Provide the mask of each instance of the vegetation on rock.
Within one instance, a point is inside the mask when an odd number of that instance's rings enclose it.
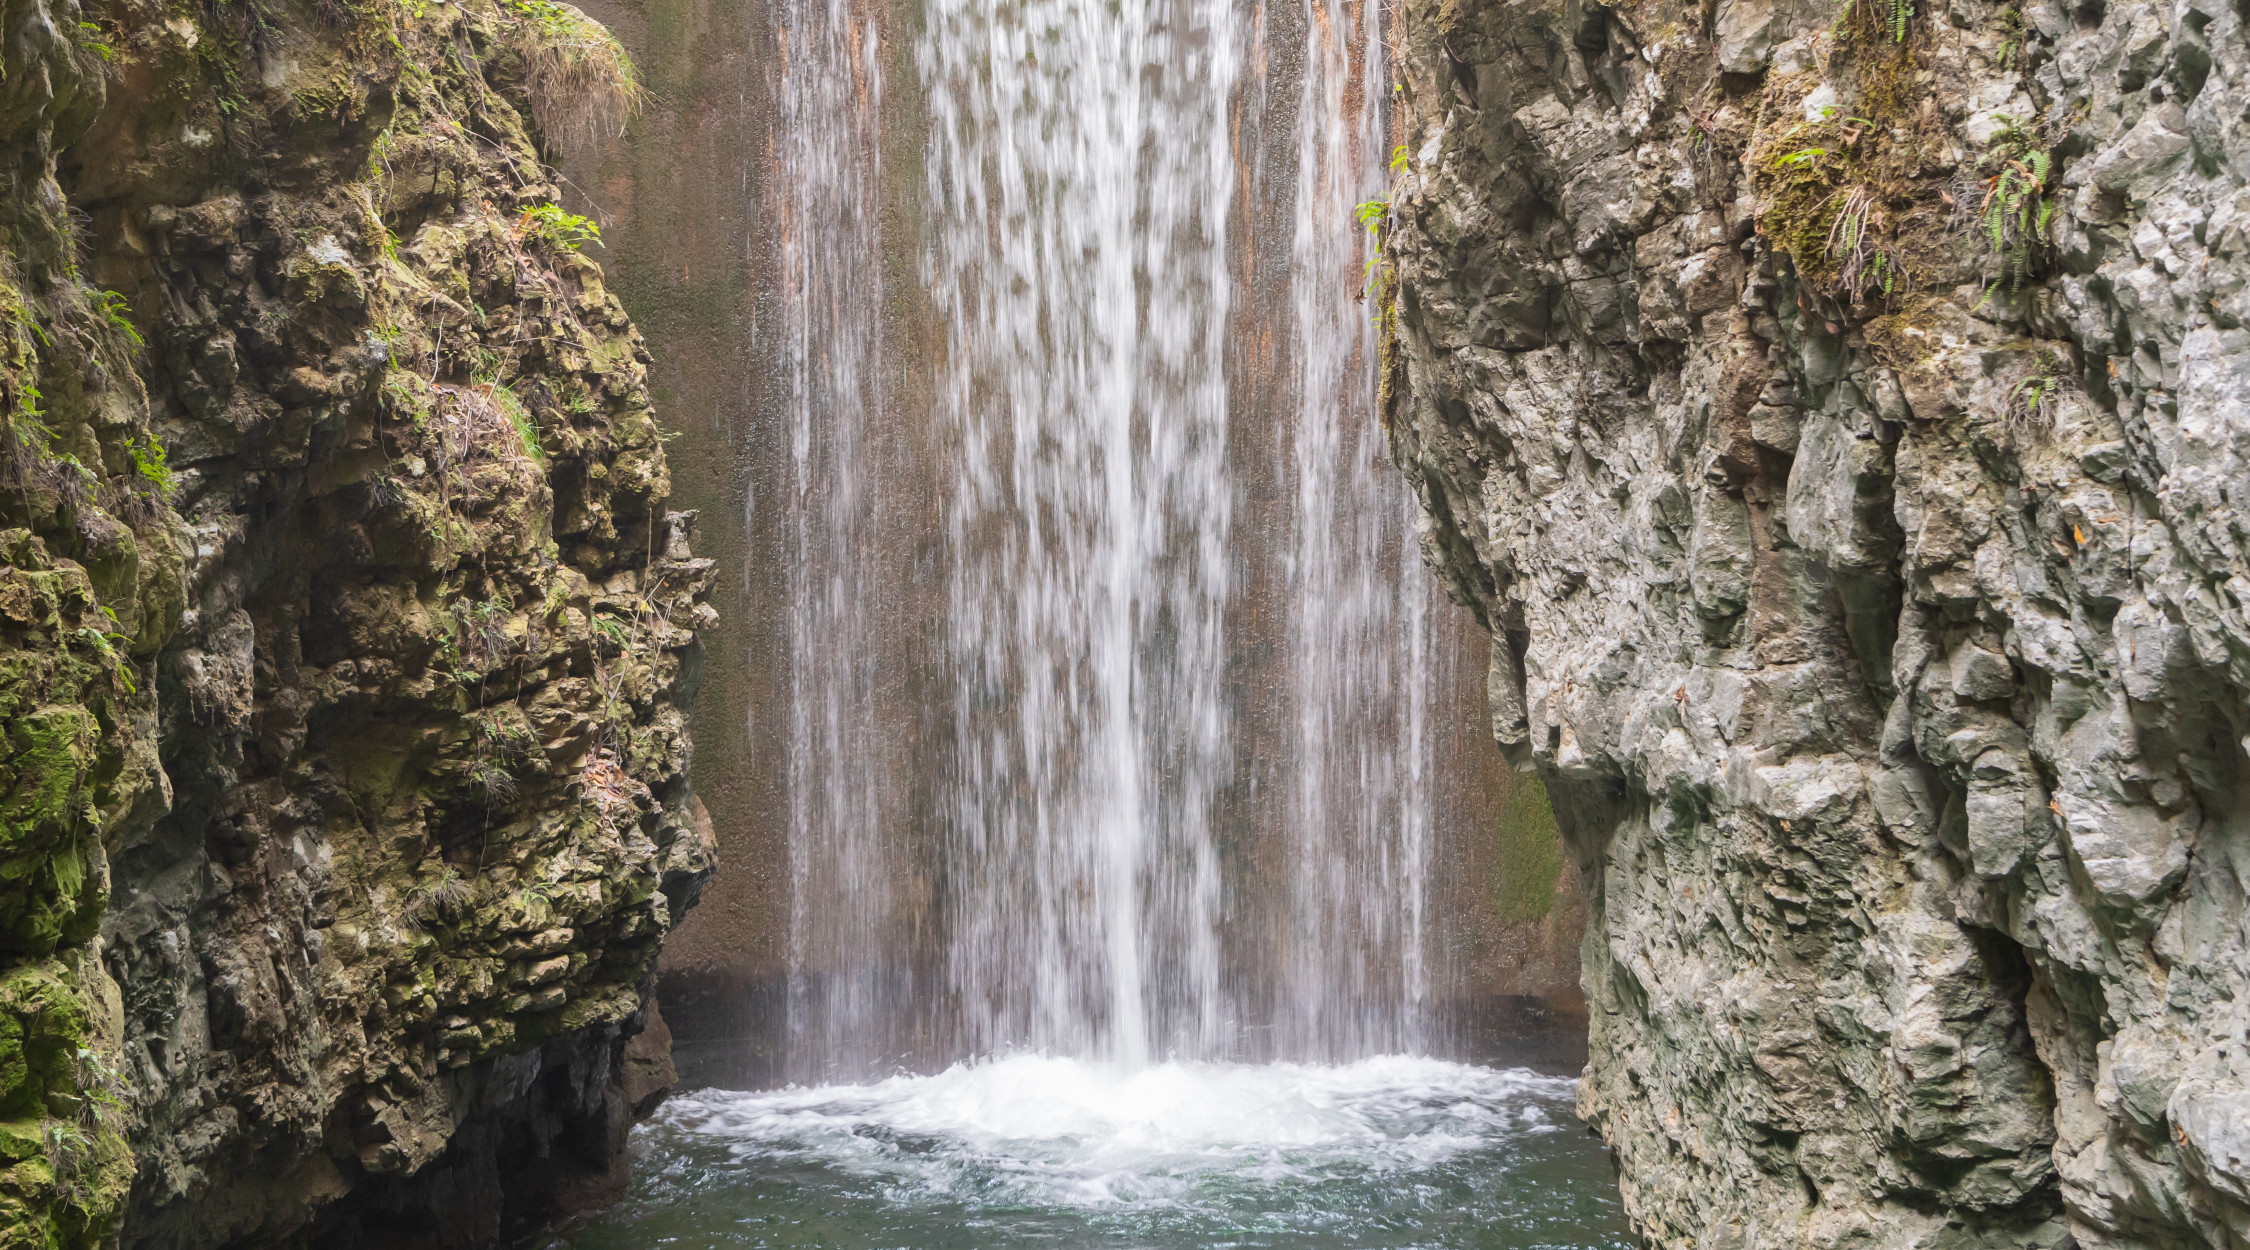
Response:
[[[448,1243],[497,1235],[447,1167],[508,1173],[522,1134],[579,1134],[595,1171],[614,1150],[621,1046],[639,1025],[656,947],[708,872],[707,834],[696,826],[680,707],[709,567],[686,549],[693,518],[664,510],[668,479],[636,334],[579,247],[597,228],[562,209],[538,145],[615,132],[640,92],[616,41],[572,7],[550,3],[221,5],[25,0],[10,27],[76,33],[0,49],[0,136],[17,176],[0,206],[0,1121],[0,1247],[193,1246],[311,1236],[366,1200],[424,1212]],[[588,1068],[558,1095],[494,1103],[478,1091],[522,1065]]]

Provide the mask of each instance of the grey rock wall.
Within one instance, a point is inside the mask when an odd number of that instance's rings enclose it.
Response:
[[[2250,870],[2250,557],[2249,54],[2243,8],[2214,0],[2061,4],[1722,1],[1703,7],[1408,0],[1400,17],[1396,96],[1404,160],[1384,238],[1385,408],[1396,458],[1421,498],[1429,564],[1493,629],[1492,728],[1512,759],[1543,774],[1594,895],[1585,950],[1592,1044],[1580,1110],[1616,1149],[1629,1214],[1662,1246],[2236,1246],[2250,1240],[2250,1040],[2246,1040],[2244,881]]]

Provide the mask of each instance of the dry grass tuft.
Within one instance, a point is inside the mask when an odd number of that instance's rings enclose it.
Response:
[[[619,762],[615,751],[605,747],[597,750],[593,759],[582,770],[575,782],[583,798],[594,806],[598,822],[609,834],[618,835],[636,826],[644,806],[653,805],[653,798],[647,786],[626,772]]]
[[[1848,296],[1855,307],[1862,305],[1869,293],[1890,296],[1897,290],[1900,275],[1890,252],[1880,245],[1887,232],[1887,215],[1877,190],[1861,184],[1839,192],[1835,200],[1840,206],[1828,233],[1824,256],[1834,271],[1838,288]]]
[[[647,95],[631,59],[610,31],[574,6],[557,0],[515,0],[510,4],[523,42],[532,117],[547,144],[589,143],[622,135],[627,121],[641,109]]]

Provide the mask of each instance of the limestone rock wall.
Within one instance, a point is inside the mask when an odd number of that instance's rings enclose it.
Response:
[[[1493,630],[1492,729],[1504,749],[1546,779],[1593,896],[1585,953],[1592,1045],[1580,1109],[1616,1149],[1631,1217],[1657,1246],[2238,1246],[2250,1240],[2250,1034],[2245,1033],[2245,874],[2250,872],[2250,345],[2244,291],[2250,272],[2250,14],[2216,1],[1724,0],[1698,7],[1529,0],[1407,0],[1396,27],[1399,160],[1378,274],[1386,422],[1425,512],[1427,561]]]
[[[0,470],[0,698],[8,701],[0,805],[0,1246],[481,1245],[615,1184],[624,1130],[671,1079],[649,991],[658,946],[709,875],[710,833],[688,786],[685,721],[710,566],[689,551],[694,515],[670,512],[663,440],[645,389],[646,348],[589,260],[525,115],[571,118],[570,100],[537,99],[532,58],[561,41],[606,39],[570,8],[542,2],[221,4],[12,0],[0,118],[11,178],[0,187],[9,263],[0,300],[9,428]]]

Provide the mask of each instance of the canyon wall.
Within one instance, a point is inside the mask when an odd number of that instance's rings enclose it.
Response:
[[[251,5],[11,0],[6,7],[3,352],[8,435],[0,454],[0,696],[8,704],[0,796],[0,1246],[457,1245],[484,1243],[615,1185],[625,1127],[669,1084],[669,1062],[649,993],[657,949],[710,872],[708,823],[688,788],[684,706],[695,679],[709,565],[689,552],[694,515],[666,511],[669,480],[639,337],[588,258],[538,145],[609,130],[631,102],[607,36],[569,7],[541,2]]]
[[[1721,0],[1706,6],[1407,0],[1396,35],[1398,160],[1382,248],[1385,422],[1426,515],[1426,560],[1492,631],[1491,728],[1505,750],[1546,779],[1593,898],[1584,951],[1592,1040],[1580,1110],[1616,1150],[1630,1216],[1657,1246],[2239,1246],[2250,1237],[2250,1062],[2244,1008],[2250,662],[2250,192],[2250,54],[2242,6],[2211,1]]]

